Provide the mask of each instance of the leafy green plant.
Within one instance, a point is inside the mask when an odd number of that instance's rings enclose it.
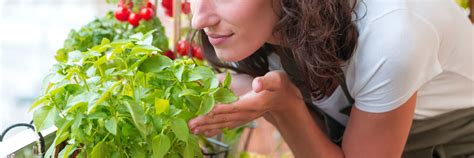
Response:
[[[187,125],[188,120],[197,116],[208,113],[216,103],[230,103],[238,99],[229,88],[230,80],[230,74],[226,78],[225,82],[220,84],[211,68],[195,64],[191,59],[180,59],[172,60],[160,54],[160,49],[153,44],[155,31],[144,33],[138,33],[121,40],[111,41],[105,37],[98,45],[85,49],[72,49],[73,51],[63,54],[59,54],[58,63],[54,65],[53,72],[45,78],[47,85],[43,94],[31,107],[34,111],[34,124],[39,131],[54,125],[58,128],[54,142],[48,150],[46,157],[58,152],[60,157],[76,156],[99,157],[202,157],[197,136],[190,134]],[[66,146],[61,151],[54,151],[56,146],[66,141]],[[108,36],[115,39],[115,35]]]

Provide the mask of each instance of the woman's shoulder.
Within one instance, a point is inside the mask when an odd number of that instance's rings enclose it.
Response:
[[[354,16],[360,30],[361,31],[375,21],[383,21],[388,18],[395,20],[403,20],[415,17],[420,19],[433,25],[438,31],[443,32],[444,25],[449,25],[452,27],[446,27],[449,28],[461,26],[466,27],[471,24],[467,18],[465,12],[452,0],[359,0],[356,7],[356,16]],[[405,23],[406,25],[410,25],[410,23]]]
[[[457,4],[451,0],[363,0],[358,5],[358,13],[361,18],[357,23],[359,28],[360,35],[358,49],[353,58],[356,62],[355,63],[372,65],[383,60],[388,60],[392,61],[384,64],[388,67],[398,68],[408,64],[416,64],[424,61],[436,65],[438,71],[444,69],[458,73],[468,78],[474,79],[474,73],[466,70],[471,70],[474,65],[472,61],[473,54],[472,38],[473,27],[467,16]],[[366,11],[365,18],[360,12],[362,3]]]

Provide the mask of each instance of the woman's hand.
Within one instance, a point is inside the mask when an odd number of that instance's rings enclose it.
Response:
[[[240,96],[239,100],[231,104],[226,104],[216,105],[210,113],[206,115],[197,117],[189,122],[189,126],[192,132],[196,134],[203,133],[207,136],[212,136],[220,133],[220,129],[238,127],[264,115],[271,111],[283,111],[287,108],[291,108],[292,104],[299,100],[302,100],[302,96],[297,87],[292,84],[284,71],[271,71],[264,76],[253,79],[251,86],[251,90]],[[268,120],[271,117],[264,117]],[[233,87],[237,89],[241,87]]]

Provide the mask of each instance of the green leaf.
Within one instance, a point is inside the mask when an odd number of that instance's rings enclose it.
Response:
[[[106,142],[102,141],[97,144],[96,144],[92,150],[91,154],[91,158],[104,158],[108,157],[108,144],[107,146]]]
[[[80,51],[71,51],[73,52],[69,52],[68,55],[68,63],[79,62],[83,57],[82,52]]]
[[[185,66],[186,65],[179,65],[177,69],[176,71],[175,69],[175,74],[174,72],[176,78],[181,82],[182,80],[184,70]]]
[[[194,146],[191,146],[189,143],[185,145],[187,146],[184,148],[183,155],[184,158],[194,158]]]
[[[211,111],[215,104],[215,100],[213,96],[205,96],[205,98],[204,96],[200,105],[200,107],[197,113],[195,114],[199,115],[203,115],[209,113]]]
[[[169,137],[165,135],[158,135],[153,138],[152,144],[153,152],[153,158],[163,158],[166,154],[170,148],[171,147],[171,143]]]
[[[131,115],[135,126],[140,132],[143,138],[146,138],[146,126],[145,128],[146,117],[145,117],[143,108],[139,105],[130,103],[131,102],[129,98],[128,100],[123,102],[126,107],[127,107],[128,111]]]
[[[187,142],[189,134],[189,129],[185,120],[181,119],[174,119],[170,127],[178,139],[184,142]]]
[[[54,143],[56,146],[62,143],[68,139],[70,135],[70,133],[68,132],[62,132],[58,135],[57,135],[55,140],[53,141],[56,143]]]
[[[66,62],[67,62],[67,51],[66,53],[64,49],[59,49],[56,53],[55,59],[59,62],[63,63]]]
[[[82,122],[83,117],[84,119],[84,114],[83,114],[79,112],[80,113],[77,113],[74,119],[74,121],[71,127],[72,129],[76,129],[79,128]]]
[[[230,88],[232,78],[230,73],[228,72],[227,71],[226,76],[224,80],[223,87],[226,88]]]
[[[49,96],[43,96],[41,97],[33,103],[34,104],[30,107],[28,111],[34,110],[33,109],[47,101]]]
[[[96,67],[92,66],[86,71],[86,73],[88,77],[92,77],[95,76],[97,68],[96,70]]]
[[[108,131],[112,134],[115,135],[117,134],[117,121],[114,117],[110,118],[112,119],[106,120],[105,125],[105,127],[107,130]]]
[[[68,99],[66,107],[67,107],[64,113],[70,113],[79,108],[83,107],[87,107],[88,103],[90,99],[91,94],[86,92],[75,96],[71,97]]]
[[[219,80],[218,79],[214,77],[215,78],[211,78],[209,85],[209,89],[217,88],[219,85]]]
[[[214,94],[215,101],[219,103],[221,103],[228,104],[233,102],[237,100],[238,98],[238,97],[234,95],[234,94],[230,89],[224,88],[219,88]]]
[[[104,45],[110,44],[110,40],[106,38],[103,38],[101,42],[102,47]]]
[[[118,81],[117,81],[112,85],[108,88],[107,89],[106,91],[102,93],[101,97],[90,107],[89,106],[88,112],[89,114],[95,111],[96,107],[108,99],[109,99],[112,94],[112,91],[118,86],[122,83],[122,80]]]
[[[69,84],[65,86],[65,89],[68,93],[72,95],[76,95],[78,93],[82,91],[82,89],[80,85],[76,84]]]
[[[180,97],[187,96],[196,96],[200,94],[195,90],[191,89],[186,89],[182,91],[181,91],[178,96]]]
[[[152,34],[146,34],[141,40],[137,42],[137,44],[142,45],[151,45],[153,40],[153,36],[150,35]]]
[[[158,52],[162,52],[162,50],[153,46],[149,45],[138,45],[134,47],[133,46],[131,53],[132,54],[137,55],[141,55],[143,54],[148,55],[155,51]]]
[[[38,132],[48,128],[52,126],[54,123],[54,118],[56,117],[57,113],[56,108],[54,108],[50,106],[43,106],[34,112],[33,116],[34,122],[35,127]]]
[[[199,66],[195,68],[189,73],[189,76],[188,81],[192,82],[193,81],[202,80],[211,79],[209,78],[214,78],[215,76],[214,72],[208,67],[200,66]]]
[[[59,153],[58,157],[67,158],[69,158],[69,155],[73,153],[75,149],[75,146],[70,144],[66,145],[66,147]]]
[[[170,67],[172,64],[172,60],[165,56],[160,55],[156,55],[147,59],[139,66],[139,70],[146,73],[151,72],[159,72],[166,68]]]
[[[146,158],[146,154],[147,154],[145,149],[142,147],[138,146],[134,146],[134,148],[132,150],[130,157],[135,158]]]
[[[190,135],[188,142],[186,145],[184,157],[188,156],[187,155],[186,152],[189,152],[189,156],[193,158],[197,157],[198,158],[203,158],[203,155],[198,142],[198,137],[194,136],[195,135]]]
[[[138,41],[142,39],[143,37],[143,33],[139,32],[139,33],[134,34],[130,36],[130,39]]]
[[[94,112],[96,113],[92,113],[87,116],[87,118],[92,120],[93,119],[103,119],[108,117],[108,115],[102,112]]]
[[[155,104],[156,114],[158,115],[169,110],[170,104],[169,100],[157,98],[155,98]]]
[[[55,84],[60,82],[64,80],[65,78],[65,76],[61,74],[56,73],[56,74],[53,75],[52,78],[51,77],[49,81],[51,81],[49,82]]]

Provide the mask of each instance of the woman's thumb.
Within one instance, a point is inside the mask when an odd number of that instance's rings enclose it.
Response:
[[[260,77],[256,77],[253,81],[252,84],[252,88],[255,93],[258,93],[264,90],[273,91],[280,89],[284,83],[283,82],[285,75],[283,72],[276,71],[273,71],[269,72],[265,75]]]

